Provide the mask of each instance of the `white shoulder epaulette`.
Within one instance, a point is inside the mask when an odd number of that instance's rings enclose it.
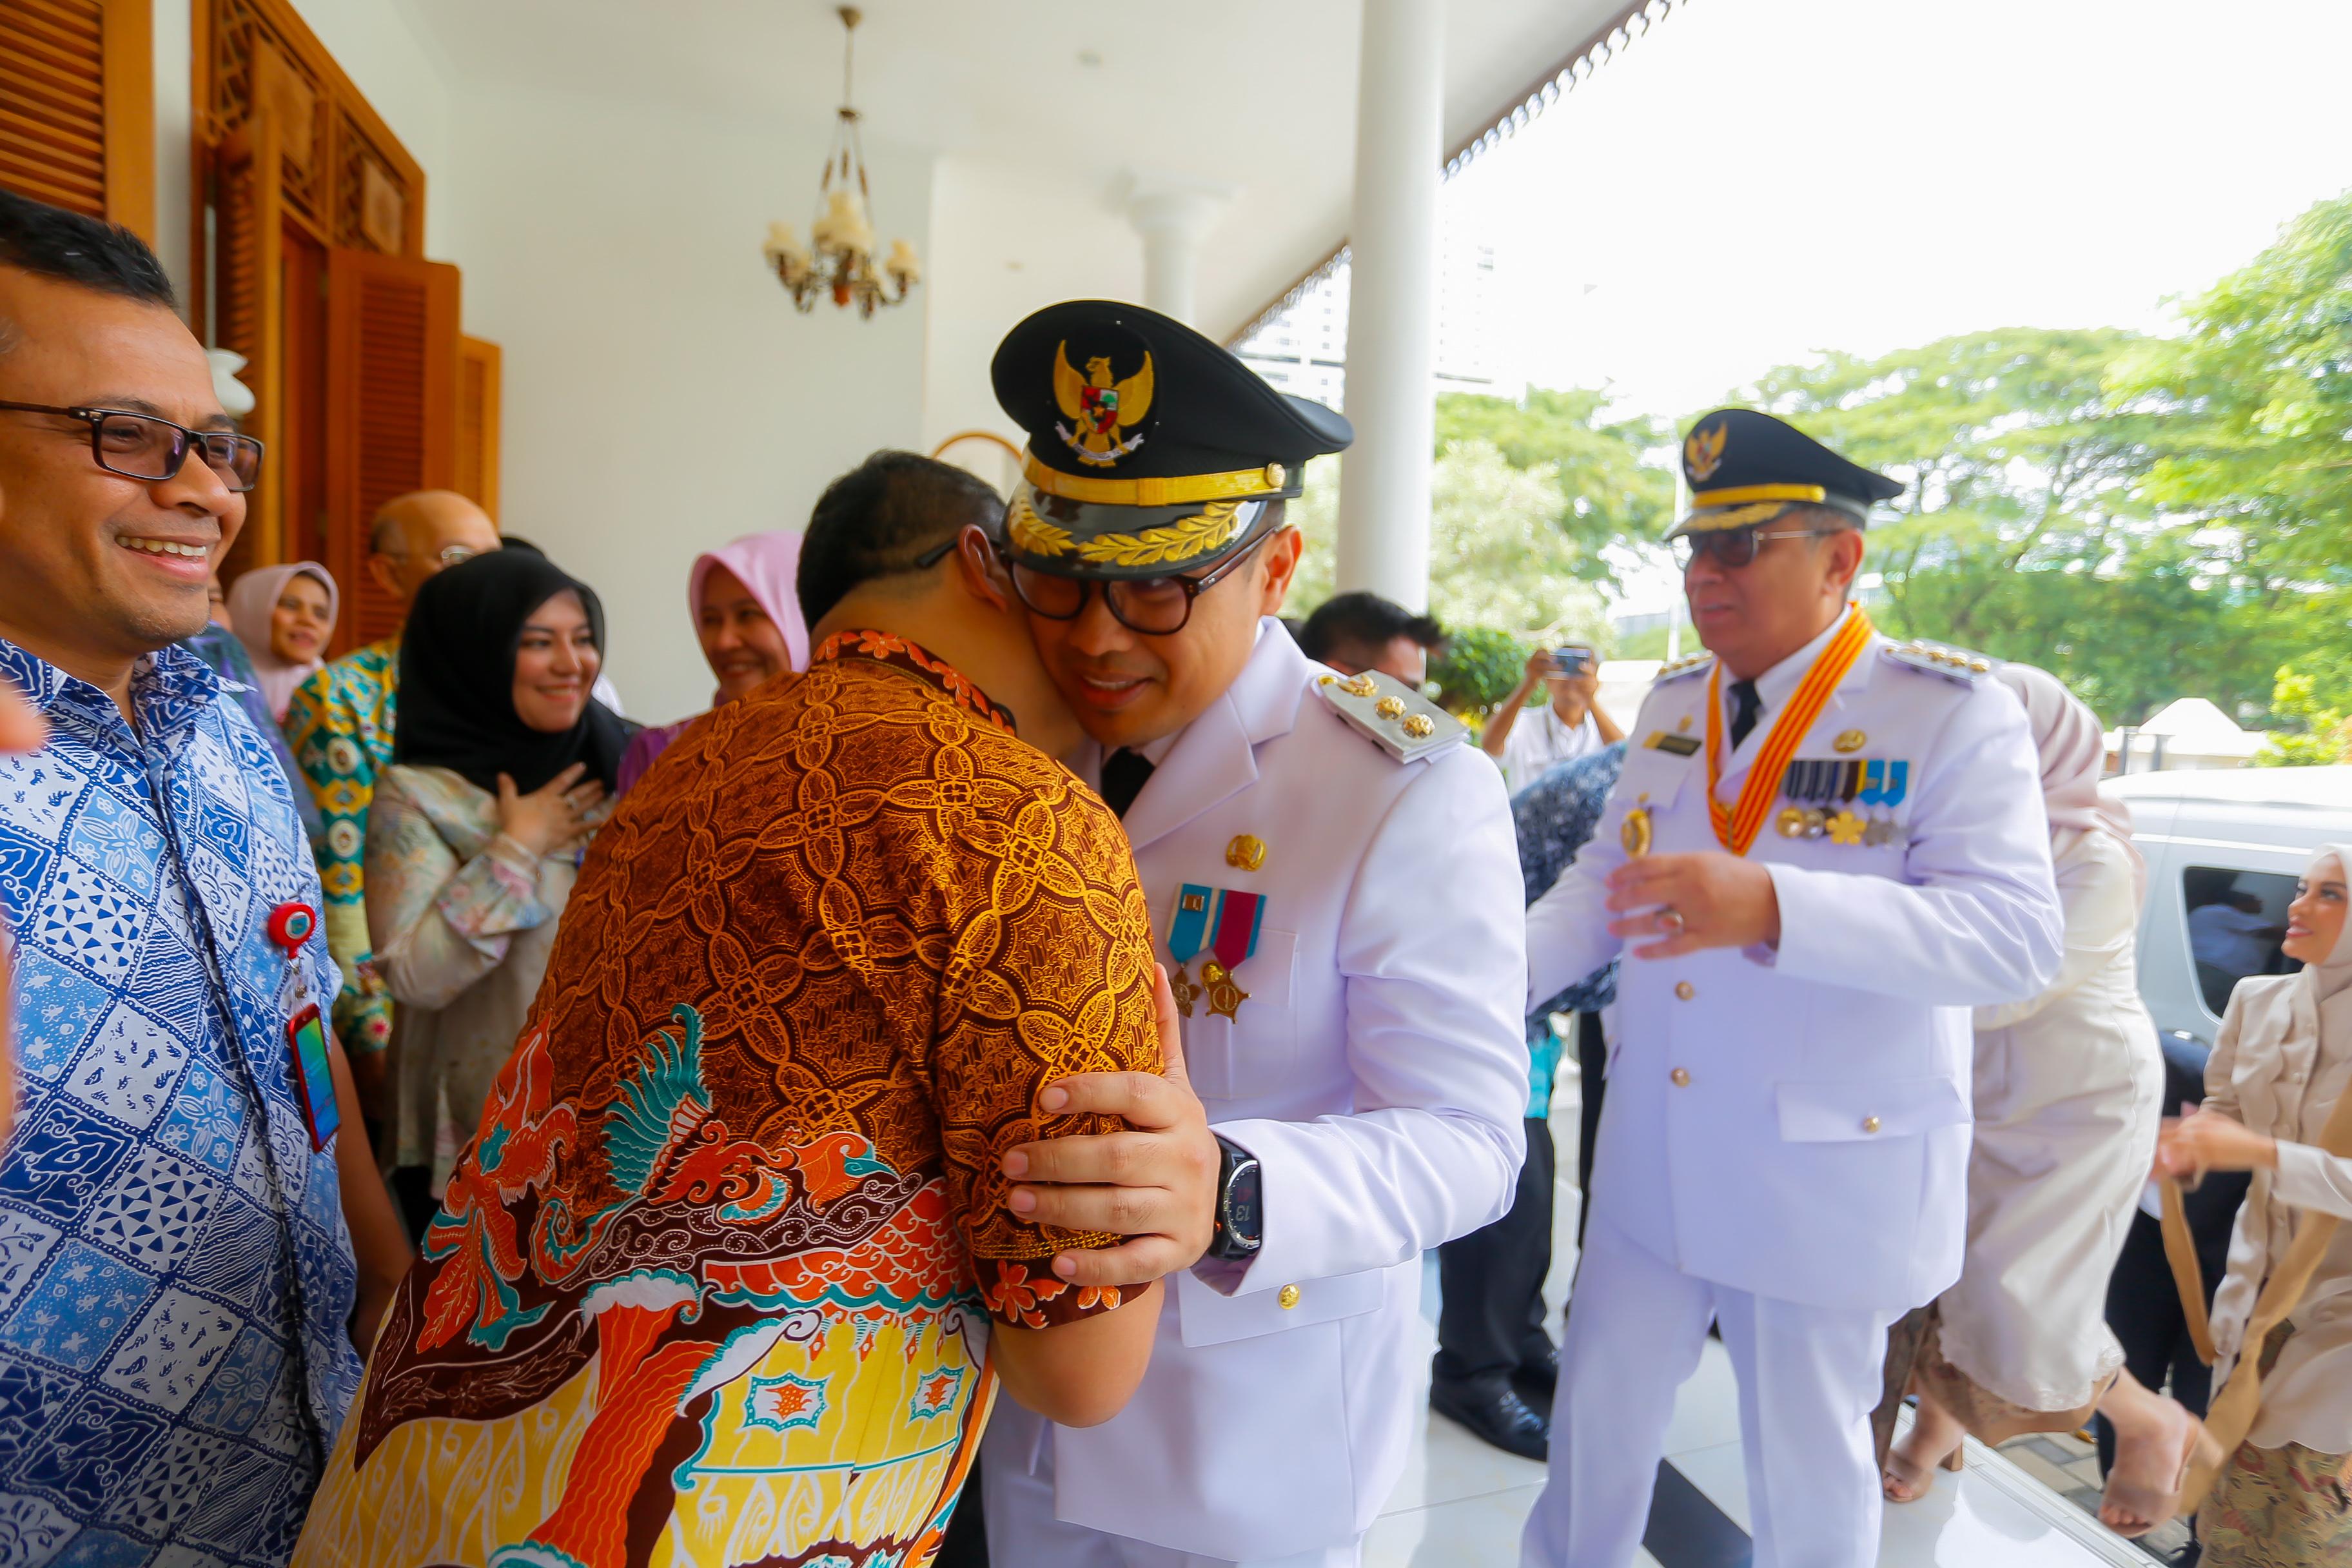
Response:
[[[1661,683],[1704,672],[1712,666],[1714,656],[1709,652],[1701,652],[1668,662],[1662,666],[1654,679],[1655,682]]]
[[[1980,654],[1916,639],[1902,643],[1888,642],[1882,645],[1882,657],[1903,668],[1935,675],[1970,687],[1993,670],[1999,662]]]
[[[1409,763],[1468,739],[1468,727],[1412,688],[1384,673],[1368,671],[1351,678],[1328,672],[1318,677],[1317,690],[1336,714],[1401,763]]]

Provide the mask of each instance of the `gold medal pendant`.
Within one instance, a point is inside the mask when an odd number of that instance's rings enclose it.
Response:
[[[1805,836],[1807,826],[1805,808],[1790,805],[1780,809],[1775,819],[1775,831],[1783,838],[1796,838]]]
[[[1636,805],[1627,812],[1621,827],[1621,844],[1628,857],[1639,858],[1647,854],[1652,847],[1654,832],[1651,815],[1645,806]]]
[[[1193,1005],[1202,989],[1192,982],[1184,964],[1179,963],[1170,974],[1169,979],[1171,994],[1181,1016],[1190,1019],[1193,1015]]]
[[[1212,1014],[1237,1021],[1237,1007],[1250,996],[1234,984],[1228,971],[1213,957],[1204,963],[1202,980]]]

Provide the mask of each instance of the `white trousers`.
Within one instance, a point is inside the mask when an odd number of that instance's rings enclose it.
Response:
[[[1877,1557],[1883,1500],[1868,1418],[1881,1394],[1885,1335],[1895,1313],[1801,1305],[1735,1290],[1685,1274],[1631,1240],[1597,1212],[1591,1218],[1571,1294],[1553,1411],[1548,1481],[1523,1532],[1523,1568],[1627,1568],[1642,1542],[1676,1391],[1696,1368],[1711,1320],[1718,1323],[1737,1375],[1756,1568],[1872,1568]]]
[[[1339,1547],[1236,1563],[1188,1552],[1066,1522],[1055,1518],[1053,1441],[1043,1442],[1034,1469],[1007,1462],[984,1463],[981,1468],[991,1562],[1013,1568],[1358,1568],[1361,1537]],[[1137,1477],[1135,1485],[1150,1486],[1149,1477]]]

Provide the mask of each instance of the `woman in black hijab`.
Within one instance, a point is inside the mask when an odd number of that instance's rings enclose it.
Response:
[[[451,1155],[473,1135],[486,1098],[516,1038],[541,978],[586,841],[605,815],[622,752],[635,728],[590,697],[602,666],[604,622],[595,593],[534,552],[502,551],[474,557],[427,580],[414,600],[401,644],[394,763],[379,782],[370,813],[366,864],[373,965],[401,1006],[393,1116],[395,1165],[430,1169],[430,1191],[443,1189]]]

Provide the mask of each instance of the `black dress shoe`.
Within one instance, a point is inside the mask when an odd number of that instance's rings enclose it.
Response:
[[[1496,1447],[1540,1463],[1549,1460],[1549,1423],[1507,1386],[1487,1389],[1433,1383],[1431,1394],[1432,1407]]]
[[[1513,1387],[1532,1408],[1549,1411],[1556,1394],[1559,1366],[1559,1353],[1556,1347],[1548,1347],[1540,1356],[1521,1363],[1513,1375]]]

